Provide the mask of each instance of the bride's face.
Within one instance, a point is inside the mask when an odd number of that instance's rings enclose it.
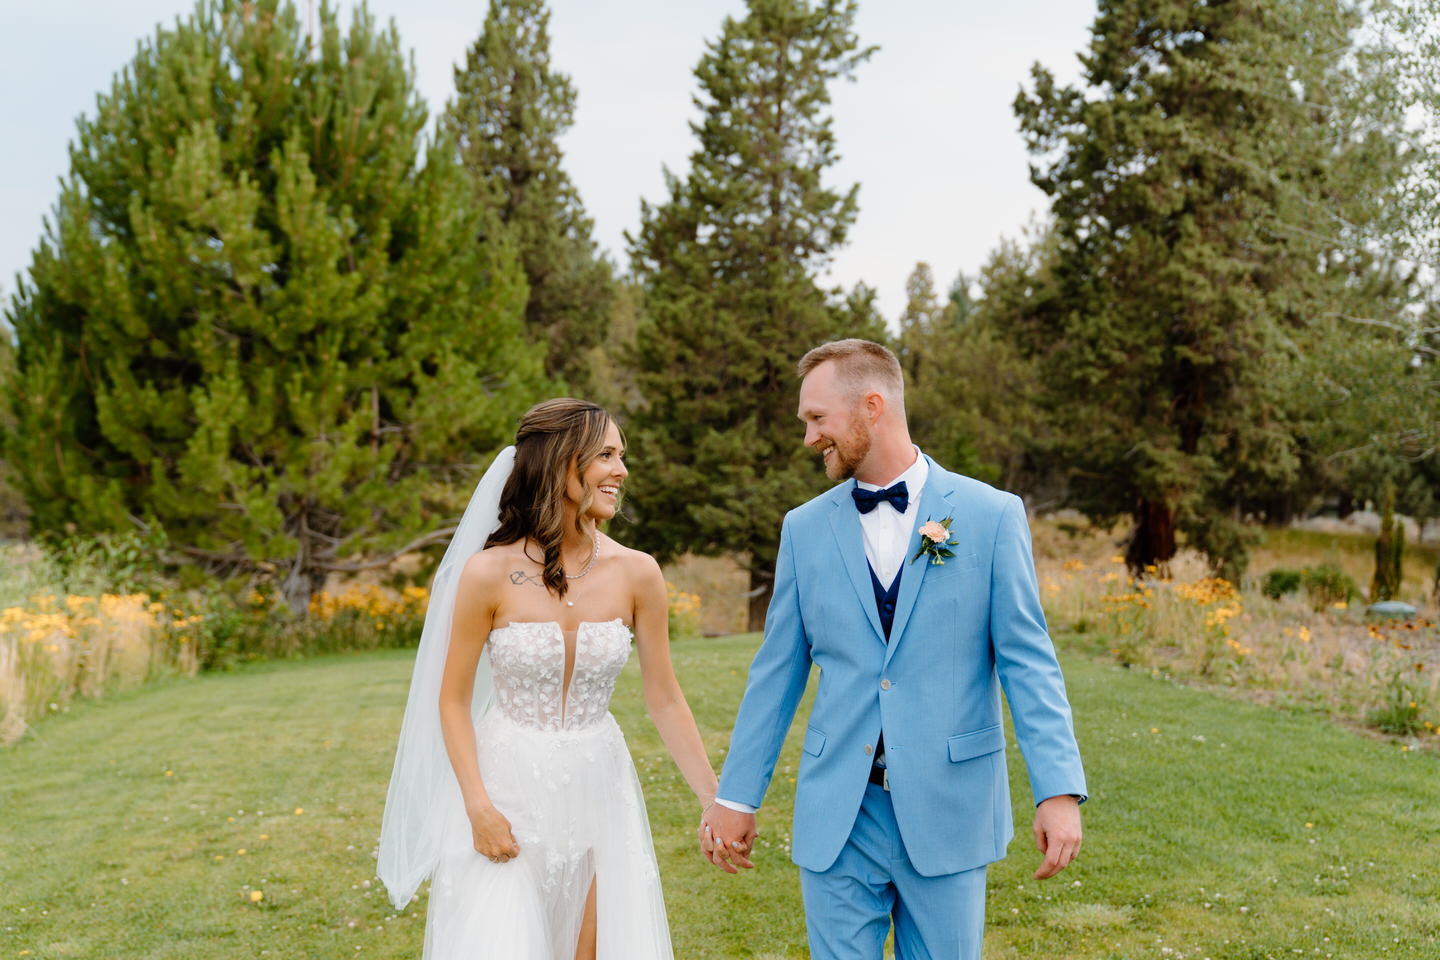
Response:
[[[598,520],[611,519],[617,511],[621,486],[628,475],[628,470],[623,460],[624,452],[620,434],[616,425],[612,422],[607,425],[603,449],[582,473],[572,470],[565,497],[573,504],[578,505],[582,500],[587,489],[594,494],[587,514]]]

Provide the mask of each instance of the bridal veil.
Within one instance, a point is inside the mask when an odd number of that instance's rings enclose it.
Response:
[[[458,581],[466,560],[483,549],[488,536],[497,528],[500,496],[513,468],[516,448],[509,446],[500,452],[481,478],[434,576],[383,814],[377,871],[395,907],[400,910],[411,901],[421,883],[433,873],[440,856],[444,826],[464,803],[448,758],[441,729],[438,701],[449,645],[451,624]],[[477,721],[493,703],[493,683],[488,648],[479,658],[471,704],[472,720]]]

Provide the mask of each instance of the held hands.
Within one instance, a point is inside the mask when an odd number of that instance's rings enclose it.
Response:
[[[1033,828],[1037,849],[1045,855],[1042,864],[1034,873],[1035,879],[1047,879],[1057,874],[1067,866],[1079,852],[1082,836],[1080,811],[1077,798],[1067,795],[1058,795],[1045,800],[1038,806]]]
[[[474,849],[494,863],[504,863],[518,856],[519,849],[512,832],[510,822],[488,801],[467,807],[467,814],[471,824]]]
[[[754,813],[748,814],[728,808],[721,804],[712,801],[703,809],[701,823],[697,832],[702,855],[713,864],[731,874],[737,873],[739,866],[750,870],[754,865],[748,856],[758,835]]]

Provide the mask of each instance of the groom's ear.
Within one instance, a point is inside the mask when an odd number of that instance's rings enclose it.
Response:
[[[864,405],[868,421],[873,426],[885,414],[886,404],[884,396],[877,391],[870,391],[864,397],[862,401]]]

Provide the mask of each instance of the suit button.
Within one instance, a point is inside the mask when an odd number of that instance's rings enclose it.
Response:
[[[868,756],[873,754],[873,746],[867,743],[864,747],[864,753]]]
[[[883,678],[880,684],[881,689],[888,691],[891,687],[891,683],[887,678]]]

